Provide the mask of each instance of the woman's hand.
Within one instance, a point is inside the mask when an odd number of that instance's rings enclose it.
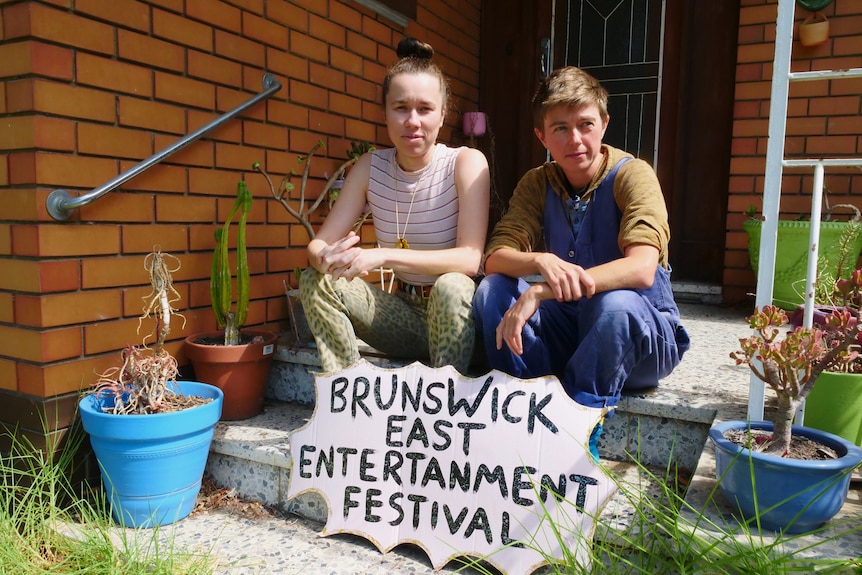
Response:
[[[351,230],[346,236],[324,247],[317,252],[318,270],[322,273],[332,275],[334,280],[340,277],[347,277],[345,273],[354,261],[362,252],[362,248],[356,246],[361,238]],[[346,279],[353,279],[349,277]]]

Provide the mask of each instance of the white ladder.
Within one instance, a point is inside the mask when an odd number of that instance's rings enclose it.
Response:
[[[805,288],[805,302],[804,325],[810,327],[813,321],[813,287],[817,272],[817,257],[819,240],[824,169],[828,167],[862,167],[862,158],[851,158],[785,159],[784,152],[789,85],[789,81],[811,81],[862,77],[862,68],[790,73],[795,0],[778,0],[777,22],[766,162],[763,205],[763,220],[760,244],[759,268],[757,276],[756,307],[761,308],[772,303],[778,220],[779,216],[782,173],[784,167],[814,167],[811,214],[809,255]],[[749,421],[763,420],[765,383],[751,373],[748,410]],[[802,412],[797,416],[797,423],[802,424]]]

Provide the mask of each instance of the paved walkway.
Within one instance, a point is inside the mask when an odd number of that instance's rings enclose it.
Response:
[[[427,574],[453,572],[461,565],[454,562],[436,573],[421,549],[405,544],[383,555],[370,543],[359,537],[341,534],[320,539],[321,524],[296,517],[268,517],[246,518],[219,508],[196,513],[175,525],[163,529],[174,538],[175,544],[219,557],[219,573],[234,575],[283,574],[336,575],[358,575]],[[717,413],[717,419],[736,419],[745,417],[748,393],[749,373],[746,367],[736,367],[729,357],[739,338],[746,335],[745,310],[683,303],[681,312],[692,339],[692,347],[677,370],[661,384],[661,395],[665,403],[670,396],[682,414]]]

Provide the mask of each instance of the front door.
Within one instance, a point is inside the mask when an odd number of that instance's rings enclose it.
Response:
[[[487,0],[483,5],[480,101],[495,131],[495,187],[505,203],[521,175],[544,160],[545,153],[532,133],[530,99],[540,76],[550,68],[576,64],[598,78],[608,90],[611,121],[604,141],[649,162],[656,169],[667,203],[672,233],[670,251],[674,280],[720,285],[722,281],[739,0],[692,2],[684,0]]]

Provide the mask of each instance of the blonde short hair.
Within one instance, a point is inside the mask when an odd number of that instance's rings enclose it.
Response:
[[[532,99],[534,126],[541,131],[544,127],[544,119],[549,109],[562,105],[571,108],[579,108],[590,105],[596,105],[602,121],[607,121],[609,116],[607,107],[608,103],[608,93],[598,80],[580,68],[570,66],[555,70],[548,76],[541,81]]]

